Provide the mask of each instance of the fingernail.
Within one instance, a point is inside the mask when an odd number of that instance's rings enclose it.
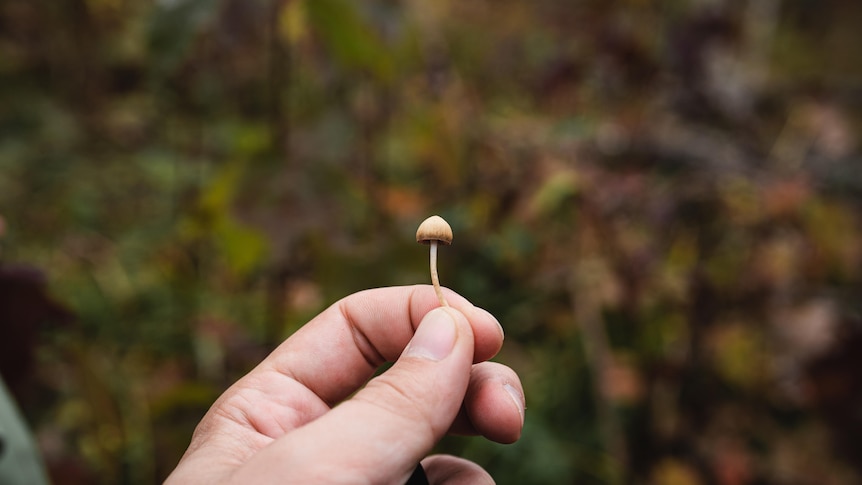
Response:
[[[504,330],[502,326],[495,316],[486,310],[482,308],[478,307],[476,307],[478,311],[482,312],[483,313],[490,319],[496,323],[499,331],[503,339],[504,337],[505,339],[505,334]]]
[[[524,397],[520,391],[509,383],[503,385],[504,388],[512,398],[515,403],[521,418],[521,424],[523,427],[525,416],[525,404]]]
[[[449,355],[453,349],[457,333],[456,324],[452,316],[445,309],[437,308],[426,314],[416,331],[405,352],[407,356],[421,357],[436,361],[441,360]]]

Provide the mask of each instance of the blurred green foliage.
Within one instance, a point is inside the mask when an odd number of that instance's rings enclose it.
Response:
[[[859,145],[862,122],[861,3],[836,0],[595,1],[189,0],[5,0],[0,6],[0,266],[28,264],[45,272],[52,296],[75,316],[74,323],[42,331],[32,375],[17,391],[57,483],[150,483],[162,480],[183,453],[194,425],[217,395],[301,324],[338,298],[368,287],[427,282],[425,254],[412,240],[416,225],[435,212],[452,223],[456,243],[441,257],[441,280],[497,316],[508,332],[500,360],[520,372],[528,395],[527,423],[520,443],[503,447],[474,438],[446,438],[439,449],[477,460],[502,484],[589,483],[709,484],[784,483],[850,484],[862,481],[862,456],[855,441],[862,429],[858,345],[862,340],[862,168]],[[12,321],[3,323],[10,347],[15,341]]]

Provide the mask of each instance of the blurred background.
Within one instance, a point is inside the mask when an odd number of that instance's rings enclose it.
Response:
[[[440,214],[453,225],[455,243],[441,252],[441,282],[498,316],[508,335],[497,359],[520,372],[527,392],[527,421],[521,442],[505,447],[476,438],[448,437],[437,449],[475,459],[502,484],[862,484],[862,243],[862,57],[862,3],[849,0],[533,0],[362,0],[2,0],[0,16],[0,371],[26,416],[57,484],[158,483],[174,468],[199,418],[221,392],[312,316],[343,296],[370,287],[428,282],[427,248],[414,243],[414,230],[427,215]]]

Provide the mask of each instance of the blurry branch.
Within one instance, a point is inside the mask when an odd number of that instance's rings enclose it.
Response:
[[[284,161],[285,165],[292,164],[290,149],[290,128],[289,107],[285,104],[289,97],[283,94],[290,88],[291,68],[290,47],[283,41],[279,25],[286,2],[282,0],[269,0],[268,51],[269,66],[268,79],[269,97],[270,151],[273,156]],[[287,287],[291,261],[283,257],[270,268],[266,284],[268,315],[264,338],[266,344],[276,344],[280,337],[287,313],[286,299]]]
[[[754,77],[755,86],[758,90],[767,79],[773,40],[778,21],[778,15],[780,8],[781,0],[751,0],[746,11],[746,23],[745,28],[750,39],[747,43],[747,61]]]
[[[290,108],[284,104],[289,97],[284,96],[284,92],[288,89],[291,75],[291,60],[289,47],[283,42],[279,24],[282,16],[282,10],[286,2],[282,0],[270,0],[269,9],[269,20],[267,36],[269,50],[268,55],[268,96],[269,116],[271,141],[273,150],[276,155],[283,155],[285,160],[289,162],[289,141],[290,133],[289,118],[286,114]]]
[[[755,166],[755,157],[748,155],[744,149],[728,135],[714,130],[692,126],[682,120],[668,118],[657,121],[654,130],[645,142],[645,149],[656,154],[663,154],[666,158],[692,165],[685,168],[696,168],[700,171],[705,171],[717,174],[737,174],[742,175],[749,168]]]
[[[614,459],[617,471],[627,469],[627,457],[625,441],[620,422],[607,393],[605,384],[612,361],[612,356],[598,306],[599,298],[592,294],[597,281],[589,276],[589,266],[574,270],[570,279],[570,298],[573,303],[574,316],[581,329],[586,359],[592,375],[594,403],[601,436],[609,455]],[[610,475],[616,477],[616,473]]]
[[[810,113],[801,106],[793,106],[789,112],[787,118],[772,147],[769,156],[779,167],[791,172],[799,170],[804,164],[807,149],[811,146],[812,142],[809,136],[800,136]]]
[[[602,297],[600,288],[603,283],[600,279],[606,274],[594,268],[602,259],[589,254],[592,250],[588,241],[591,237],[605,240],[606,232],[599,227],[598,218],[590,214],[593,208],[588,203],[584,203],[584,225],[574,234],[575,260],[579,263],[570,274],[569,283],[569,292],[575,319],[582,330],[585,356],[592,375],[593,391],[599,430],[607,452],[615,462],[616,467],[610,472],[628,469],[628,456],[623,429],[608,390],[607,382],[613,362],[613,356],[602,319],[601,312]],[[619,482],[623,477],[611,472],[612,484]]]
[[[91,352],[83,343],[69,346],[66,358],[74,374],[73,378],[80,390],[82,396],[90,408],[84,418],[87,422],[78,426],[89,427],[97,432],[92,435],[82,437],[80,445],[83,452],[100,467],[99,474],[110,482],[120,482],[123,475],[123,466],[115,458],[121,454],[121,448],[127,443],[128,437],[124,434],[123,419],[116,390],[112,389],[108,381],[110,375],[105,368],[111,365],[105,355]]]

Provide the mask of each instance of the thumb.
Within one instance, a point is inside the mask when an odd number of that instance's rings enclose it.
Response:
[[[425,315],[411,340],[398,360],[390,369],[371,381],[353,397],[316,420],[280,438],[252,458],[235,478],[245,475],[251,480],[281,477],[289,477],[299,483],[354,482],[359,476],[367,483],[393,483],[406,481],[417,464],[448,430],[460,408],[469,382],[474,352],[474,339],[470,325],[465,315],[450,307],[434,309]]]

